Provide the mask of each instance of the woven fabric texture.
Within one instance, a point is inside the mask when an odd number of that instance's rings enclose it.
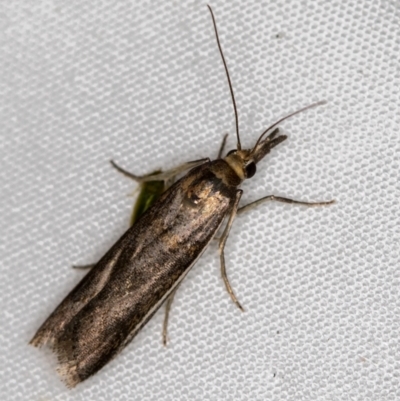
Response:
[[[243,184],[242,205],[269,194],[310,201],[337,200],[333,206],[317,208],[269,203],[238,217],[227,242],[226,257],[229,279],[246,313],[239,312],[226,293],[220,274],[217,244],[212,244],[181,285],[171,310],[168,347],[161,346],[163,312],[159,311],[132,343],[100,372],[71,391],[57,377],[55,358],[48,349],[37,350],[27,344],[40,325],[85,273],[70,268],[74,265],[96,262],[127,228],[136,184],[110,168],[110,158],[137,175],[170,168],[186,161],[216,156],[223,134],[229,132],[227,151],[235,147],[233,109],[207,6],[202,2],[20,0],[0,3],[0,185],[2,198],[0,210],[0,400],[114,400],[271,400],[388,401],[400,400],[400,72],[400,1],[234,1],[216,1],[212,3],[237,100],[243,146],[251,147],[263,130],[277,119],[314,101],[327,100],[327,104],[299,115],[280,125],[289,138],[258,164],[257,175]]]

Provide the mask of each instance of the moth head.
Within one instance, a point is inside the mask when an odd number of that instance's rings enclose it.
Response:
[[[252,149],[235,149],[230,151],[224,159],[236,173],[241,180],[249,179],[255,175],[257,163],[269,153],[272,148],[276,146],[288,137],[284,135],[279,135],[279,128],[275,128],[265,139],[260,138]]]

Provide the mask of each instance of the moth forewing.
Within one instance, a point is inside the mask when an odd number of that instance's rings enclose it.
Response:
[[[98,371],[129,342],[154,313],[184,277],[206,248],[220,226],[236,195],[236,187],[227,185],[217,177],[214,171],[221,172],[220,164],[227,164],[222,160],[207,163],[192,170],[163,194],[159,200],[132,226],[65,299],[39,330],[32,341],[34,345],[50,344],[60,360],[60,373],[68,386],[73,386]]]

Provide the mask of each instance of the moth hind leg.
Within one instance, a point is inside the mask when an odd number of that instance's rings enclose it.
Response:
[[[168,337],[168,326],[169,316],[172,304],[173,301],[176,293],[179,286],[179,283],[178,285],[171,293],[168,297],[166,302],[165,305],[165,312],[164,317],[162,334],[163,344],[165,346],[167,345]]]
[[[89,270],[93,268],[97,263],[92,263],[94,264],[78,265],[72,265],[72,269],[73,268],[77,270]]]

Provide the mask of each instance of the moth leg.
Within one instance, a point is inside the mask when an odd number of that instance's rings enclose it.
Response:
[[[172,304],[179,285],[178,285],[169,296],[166,302],[165,307],[165,312],[163,324],[162,339],[163,337],[163,345],[166,346],[168,341],[167,337],[168,331],[168,326],[169,316]],[[218,154],[217,159],[221,158],[225,147],[228,134],[225,134],[221,143]],[[172,185],[175,180],[175,175],[174,175],[167,180],[165,180],[167,189]],[[181,167],[186,166],[185,165],[179,166]],[[186,163],[186,165],[188,164],[190,163]]]
[[[237,306],[241,311],[245,311],[241,305],[237,299],[230,284],[227,276],[225,263],[224,252],[225,245],[232,225],[238,210],[238,206],[241,196],[243,192],[242,190],[237,190],[236,194],[236,198],[232,207],[228,221],[225,228],[219,241],[219,246],[221,269],[221,273],[226,289],[232,300]]]
[[[330,205],[336,202],[334,200],[323,202],[309,202],[299,201],[287,198],[271,195],[261,198],[242,207],[238,209],[237,213],[240,214],[254,208],[261,204],[265,202],[271,201],[275,201],[290,204],[294,204],[312,207]]]
[[[168,341],[167,337],[168,331],[168,325],[169,317],[171,306],[178,288],[179,284],[178,285],[171,293],[167,299],[165,306],[165,313],[164,317],[162,335],[163,341],[163,345],[166,346]]]
[[[218,154],[217,159],[221,159],[222,158],[222,154],[223,154],[226,143],[226,142],[228,135],[229,134],[225,134],[223,138],[222,142],[220,146]]]
[[[92,268],[97,264],[95,262],[94,264],[80,265],[72,265],[72,268],[82,270],[86,270],[86,269],[88,270]]]
[[[134,180],[139,183],[151,181],[166,181],[187,170],[198,166],[205,163],[210,161],[209,157],[204,159],[202,159],[189,162],[183,164],[164,172],[161,171],[157,173],[153,173],[141,176],[135,175],[129,172],[118,165],[112,160],[110,162],[113,167],[118,171],[129,178]]]

